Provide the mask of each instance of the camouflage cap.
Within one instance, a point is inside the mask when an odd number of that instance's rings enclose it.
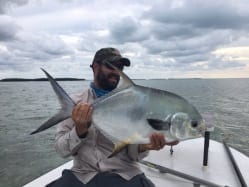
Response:
[[[96,62],[94,63],[99,63],[104,60],[108,60],[118,62],[122,62],[124,66],[130,66],[130,60],[127,58],[122,57],[119,51],[120,50],[118,50],[114,48],[109,47],[107,48],[103,48],[97,51],[95,54],[93,61],[93,63]]]

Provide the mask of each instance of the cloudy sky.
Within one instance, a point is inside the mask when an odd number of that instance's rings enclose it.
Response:
[[[31,78],[44,77],[39,67],[44,68],[56,77],[72,77],[92,79],[92,73],[89,66],[95,53],[99,48],[111,46],[118,48],[124,56],[130,58],[132,66],[124,70],[131,78],[192,78],[196,77],[207,78],[249,77],[249,7],[248,0],[212,0],[208,1],[198,0],[139,0],[135,1],[129,0],[90,0],[0,0],[0,79],[4,78],[15,77]]]

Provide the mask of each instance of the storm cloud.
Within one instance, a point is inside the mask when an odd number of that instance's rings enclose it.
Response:
[[[6,13],[9,8],[14,8],[16,6],[21,6],[27,4],[29,0],[0,0],[0,14],[2,14]]]
[[[0,15],[0,41],[4,41],[13,40],[15,38],[16,34],[20,28],[14,21],[11,17],[3,15]]]
[[[222,75],[222,70],[242,72],[248,71],[249,49],[249,20],[248,5],[244,1],[226,0],[210,1],[188,0],[170,0],[166,1],[156,0],[152,2],[146,1],[132,2],[127,0],[122,2],[105,0],[87,2],[82,0],[75,0],[69,1],[59,0],[51,2],[47,0],[33,1],[24,0],[18,1],[0,1],[0,64],[1,70],[0,79],[9,75],[5,72],[12,71],[17,72],[21,69],[31,71],[41,66],[51,68],[57,66],[56,71],[62,75],[68,73],[63,71],[70,66],[73,75],[89,74],[89,66],[96,50],[102,47],[112,46],[117,48],[132,61],[132,67],[126,71],[133,77],[140,78],[149,74],[153,78],[159,75],[175,77],[193,76],[208,76],[212,71],[221,72],[217,74]],[[243,47],[243,53],[237,51]],[[246,76],[246,72],[242,75],[233,76]]]

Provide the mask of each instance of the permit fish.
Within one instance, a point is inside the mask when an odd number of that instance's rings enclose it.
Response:
[[[108,62],[106,62],[108,65],[117,70],[122,78],[122,84],[108,94],[97,99],[91,104],[93,108],[92,121],[95,126],[109,139],[116,145],[111,156],[116,154],[129,144],[142,144],[149,143],[151,133],[155,132],[160,132],[165,135],[167,142],[178,141],[199,137],[203,135],[206,129],[204,121],[201,115],[195,107],[182,97],[171,92],[142,86],[136,84],[124,73]],[[61,108],[58,113],[45,122],[37,129],[30,134],[35,134],[53,126],[62,121],[70,117],[73,109],[76,104],[57,82],[43,69],[42,69],[50,82],[61,104]]]

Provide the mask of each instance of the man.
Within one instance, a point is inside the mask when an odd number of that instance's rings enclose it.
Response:
[[[141,159],[147,156],[149,150],[160,150],[167,144],[163,135],[159,133],[154,133],[151,135],[149,144],[129,145],[127,148],[111,158],[107,158],[112,152],[114,146],[112,142],[103,135],[95,126],[91,121],[92,113],[92,108],[90,104],[97,98],[103,96],[117,87],[120,77],[117,71],[104,62],[108,61],[122,71],[125,66],[130,66],[130,60],[121,56],[120,52],[114,48],[102,48],[96,52],[91,67],[93,71],[94,80],[86,91],[79,95],[72,97],[77,104],[73,110],[72,117],[62,122],[58,125],[56,137],[56,151],[63,157],[73,156],[74,162],[72,170],[64,170],[61,178],[47,185],[49,187],[61,187],[65,186],[76,187],[138,187],[151,187],[155,185],[148,179],[144,175],[137,164],[136,161]],[[175,142],[167,145],[173,145],[179,142]]]

